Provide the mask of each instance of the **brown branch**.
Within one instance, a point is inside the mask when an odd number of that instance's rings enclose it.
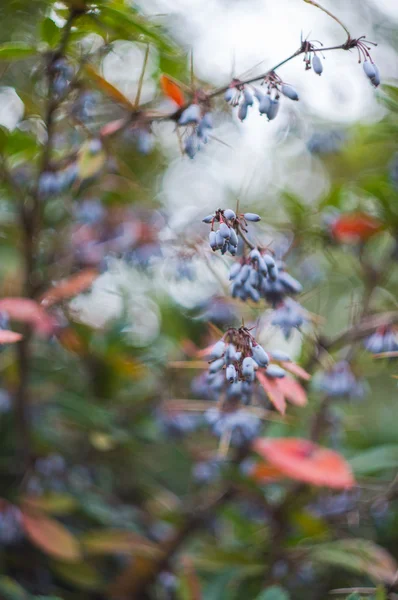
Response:
[[[24,297],[33,298],[38,284],[34,279],[37,251],[37,245],[40,232],[41,206],[39,195],[39,188],[40,176],[49,166],[53,144],[54,124],[54,115],[59,102],[53,98],[53,64],[64,54],[74,21],[81,12],[72,8],[65,24],[62,37],[58,48],[51,57],[47,67],[49,82],[45,122],[47,130],[47,139],[43,149],[39,172],[37,178],[35,189],[31,196],[25,199],[18,186],[10,177],[8,181],[20,200],[19,207],[19,216],[23,239],[24,279]],[[31,350],[32,328],[25,325],[22,340],[16,344],[17,361],[19,376],[19,381],[15,396],[15,409],[16,429],[18,434],[17,451],[22,470],[29,468],[32,458],[30,425],[29,416],[29,383],[31,367]]]

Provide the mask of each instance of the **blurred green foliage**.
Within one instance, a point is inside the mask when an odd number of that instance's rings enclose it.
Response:
[[[217,454],[218,443],[203,426],[185,436],[171,435],[161,409],[162,401],[192,397],[190,386],[196,370],[170,367],[169,362],[186,360],[187,341],[199,349],[212,341],[201,306],[188,310],[157,286],[156,276],[139,253],[135,267],[127,266],[111,289],[120,306],[119,316],[97,326],[64,301],[53,311],[63,325],[49,341],[34,335],[31,350],[29,421],[33,459],[25,470],[18,454],[18,417],[12,407],[20,376],[14,346],[6,346],[1,350],[0,481],[4,503],[0,507],[0,596],[6,599],[93,599],[110,597],[109,586],[134,556],[137,569],[160,551],[158,545],[184,521],[183,502],[202,487],[192,476],[194,466]],[[396,362],[392,359],[376,360],[357,343],[352,359],[353,371],[369,385],[368,395],[359,401],[336,400],[331,407],[330,423],[321,441],[336,448],[349,459],[360,484],[353,492],[331,492],[289,483],[261,485],[225,465],[210,486],[221,488],[223,479],[234,479],[240,491],[235,502],[222,506],[163,571],[145,597],[187,599],[324,600],[332,588],[375,587],[368,595],[349,594],[347,598],[388,598],[394,556],[398,556],[398,505],[395,482],[398,465]],[[80,74],[76,90],[57,115],[51,168],[66,168],[78,157],[80,180],[46,201],[36,264],[32,276],[37,299],[56,281],[89,266],[76,250],[78,233],[76,213],[86,199],[96,201],[108,212],[103,229],[94,231],[105,248],[96,267],[117,253],[113,233],[127,221],[137,234],[129,251],[138,252],[157,243],[164,220],[157,194],[160,177],[169,164],[158,145],[148,158],[138,152],[134,132],[106,143],[99,153],[93,153],[89,143],[104,126],[125,116],[126,108],[101,75],[101,66],[117,40],[130,40],[143,54],[148,44],[153,65],[150,77],[160,99],[159,79],[162,72],[187,84],[190,79],[186,53],[156,23],[122,0],[105,0],[84,4],[88,10],[76,20],[66,50],[67,59]],[[371,275],[379,275],[370,303],[370,314],[397,310],[398,174],[398,88],[392,82],[377,92],[386,114],[378,123],[352,127],[338,151],[318,154],[330,179],[329,191],[314,205],[288,192],[281,194],[273,218],[274,231],[290,231],[294,241],[285,259],[304,286],[302,305],[323,320],[303,335],[300,363],[305,365],[312,352],[314,329],[329,337],[350,326],[360,313]],[[37,180],[46,134],[44,124],[47,102],[45,80],[46,58],[60,45],[69,8],[82,9],[80,1],[60,2],[15,0],[0,5],[0,70],[2,86],[14,88],[24,105],[24,115],[15,130],[0,129],[0,151],[4,175],[0,192],[0,276],[3,297],[24,295],[24,238],[18,211],[31,182]],[[365,243],[350,246],[333,240],[323,218],[330,209],[346,212],[364,211],[381,221],[380,232]],[[312,417],[321,403],[321,395],[310,386],[308,407],[289,409],[289,419],[266,422],[266,435],[309,437]],[[140,342],[140,327],[146,326],[147,312],[133,312],[135,286],[145,288],[143,305],[159,324],[148,341]],[[96,95],[94,112],[88,124],[73,118],[73,108],[83,89]],[[242,311],[247,321],[255,321],[263,309],[227,303],[238,324]],[[290,497],[295,501],[287,504],[280,531],[273,525],[270,512]],[[322,360],[345,358],[347,347]],[[27,514],[35,523],[32,528],[20,524]],[[86,75],[89,64],[98,77]]]

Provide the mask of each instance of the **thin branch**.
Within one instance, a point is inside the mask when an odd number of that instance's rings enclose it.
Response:
[[[149,51],[150,47],[147,43],[144,59],[143,66],[141,72],[140,78],[138,84],[137,94],[135,100],[134,105],[136,109],[139,107],[141,93],[147,64],[149,55]]]
[[[326,9],[320,5],[314,0],[304,0],[304,2],[305,2],[320,9],[320,10],[324,12],[334,20],[343,28],[347,35],[349,41],[352,38],[349,31],[346,27],[336,16]]]
[[[14,188],[21,200],[19,206],[19,215],[23,239],[24,277],[25,296],[31,298],[35,296],[36,284],[34,275],[37,251],[36,251],[40,230],[41,206],[39,195],[39,188],[40,176],[49,166],[52,149],[54,128],[54,114],[59,102],[53,99],[53,64],[64,54],[74,21],[82,12],[72,8],[65,24],[59,47],[52,56],[47,66],[48,72],[49,84],[45,122],[47,130],[47,139],[43,149],[39,171],[34,192],[26,200],[20,197],[19,188]],[[31,367],[31,346],[32,330],[30,326],[25,326],[22,340],[16,344],[17,361],[19,380],[15,396],[15,407],[16,429],[18,434],[17,453],[23,470],[28,469],[32,458],[29,410],[29,383]]]

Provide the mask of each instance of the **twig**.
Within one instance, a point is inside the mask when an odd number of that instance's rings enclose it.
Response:
[[[34,275],[36,256],[36,251],[40,230],[40,216],[41,208],[39,194],[40,175],[48,168],[52,150],[53,138],[54,114],[59,102],[53,99],[53,65],[64,53],[67,45],[74,20],[82,13],[78,10],[72,9],[65,24],[62,37],[58,48],[52,56],[47,67],[48,69],[49,84],[45,122],[47,130],[47,139],[43,149],[40,167],[34,191],[26,203],[22,197],[19,207],[20,222],[23,236],[24,278],[25,297],[31,298],[35,297],[36,285]],[[32,330],[30,326],[25,326],[22,340],[16,344],[17,360],[19,376],[19,381],[15,396],[15,405],[16,427],[18,434],[18,454],[24,470],[28,469],[32,460],[31,451],[31,441],[29,411],[29,382],[31,366],[31,346]],[[19,197],[19,189],[14,186]]]
[[[351,40],[351,36],[349,31],[346,27],[336,16],[326,9],[320,5],[314,0],[304,0],[304,2],[305,2],[320,9],[320,10],[324,12],[334,20],[343,28],[347,35],[347,41]]]

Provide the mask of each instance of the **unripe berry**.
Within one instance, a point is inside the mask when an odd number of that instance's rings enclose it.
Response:
[[[237,246],[238,244],[238,237],[234,229],[231,226],[230,231],[230,242],[233,246]]]
[[[217,249],[218,245],[217,246],[216,232],[212,231],[209,234],[209,240],[210,246],[214,252]]]
[[[259,110],[260,114],[266,114],[267,116],[271,105],[271,100],[269,95],[264,95],[262,99],[259,102]]]
[[[243,359],[242,366],[242,373],[243,377],[247,380],[252,381],[254,377],[254,362],[252,358],[251,357],[247,357]]]
[[[227,89],[224,95],[224,98],[227,103],[231,102],[235,96],[236,92],[236,88],[232,87]]]
[[[271,377],[272,378],[281,378],[285,377],[286,373],[284,369],[283,369],[277,365],[272,364],[268,366],[267,371],[267,376]]]
[[[238,114],[238,118],[242,121],[246,119],[248,110],[248,105],[244,102],[240,104]]]
[[[267,354],[261,345],[257,344],[256,345],[252,347],[252,354],[253,358],[260,367],[266,367],[269,363],[269,358]]]
[[[225,351],[226,347],[226,344],[221,340],[220,339],[213,347],[210,355],[212,359],[220,359],[223,355]]]
[[[294,101],[298,101],[299,97],[297,92],[292,86],[287,84],[283,84],[281,88],[281,91],[283,95],[290,99]]]
[[[234,365],[231,364],[227,366],[226,371],[226,378],[229,383],[233,383],[236,379],[237,377],[237,373],[235,368]]]
[[[363,68],[365,73],[368,78],[372,80],[376,75],[376,71],[374,67],[373,63],[368,60],[365,60],[363,63]]]
[[[222,358],[220,358],[211,363],[209,367],[209,373],[215,373],[219,371],[223,368],[224,364],[224,359]]]
[[[270,107],[267,113],[268,119],[270,121],[276,118],[277,115],[279,110],[279,101],[276,99],[272,99],[271,102]]]
[[[221,223],[219,228],[219,232],[222,237],[223,238],[229,240],[230,236],[230,229],[226,223]]]
[[[312,66],[315,73],[319,75],[323,72],[323,65],[320,58],[319,57],[315,52],[312,59]]]
[[[235,263],[231,268],[229,274],[229,279],[231,280],[235,278],[239,273],[241,269],[241,264],[239,263]]]
[[[229,220],[233,220],[237,217],[236,216],[235,212],[231,209],[225,209],[224,212],[224,217]]]
[[[252,213],[245,213],[244,215],[244,219],[247,221],[253,222],[257,222],[261,220],[261,218],[258,214]]]
[[[252,106],[254,101],[252,92],[247,88],[245,87],[243,92],[244,98],[244,102],[245,102],[247,106]]]
[[[192,104],[186,108],[182,113],[177,124],[182,125],[186,125],[192,123],[199,123],[201,116],[200,106],[197,104]]]
[[[213,214],[206,216],[203,220],[202,218],[202,222],[207,224],[211,223],[214,217],[214,214]]]
[[[273,350],[272,353],[272,357],[274,360],[286,362],[291,362],[291,359],[289,355],[282,351],[278,350]]]
[[[216,240],[217,248],[222,249],[224,245],[225,241],[225,240],[220,231],[219,229],[216,233]]]

